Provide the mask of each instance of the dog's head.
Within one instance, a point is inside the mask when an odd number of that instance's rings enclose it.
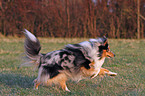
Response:
[[[90,39],[90,40],[94,46],[94,48],[95,46],[97,50],[98,49],[99,54],[98,54],[100,58],[106,57],[110,58],[115,57],[115,54],[114,53],[110,51],[110,48],[106,37],[104,36],[105,37],[94,39]]]

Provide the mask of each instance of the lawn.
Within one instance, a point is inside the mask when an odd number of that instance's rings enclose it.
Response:
[[[32,67],[24,67],[18,68],[19,65],[23,62],[22,59],[23,54],[24,50],[23,48],[24,38],[18,38],[10,37],[6,38],[4,37],[0,37],[0,95],[3,96],[11,96],[9,95],[15,96],[19,95],[32,96],[36,96],[57,95],[62,96],[67,95],[84,96],[82,95],[89,96],[126,96],[145,96],[145,39],[140,40],[128,39],[109,39],[109,42],[111,50],[115,53],[116,57],[111,59],[106,59],[104,64],[103,67],[108,69],[119,74],[115,77],[113,77],[105,76],[104,78],[100,77],[96,77],[95,79],[87,79],[83,80],[78,83],[72,81],[68,81],[67,83],[68,87],[71,91],[71,93],[67,92],[65,92],[58,86],[40,86],[38,90],[33,90],[33,81],[37,76],[37,74],[38,70],[34,70],[34,68]],[[42,48],[41,52],[44,53],[63,48],[65,44],[72,43],[78,43],[85,40],[89,40],[87,39],[79,39],[77,38],[73,39],[51,38],[39,38],[41,43]]]

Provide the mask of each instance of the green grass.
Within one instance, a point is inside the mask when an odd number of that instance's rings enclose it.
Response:
[[[67,83],[68,87],[71,91],[71,93],[67,92],[65,92],[58,86],[40,86],[38,90],[33,90],[33,81],[37,76],[37,72],[39,71],[33,71],[33,67],[24,67],[18,68],[18,66],[22,63],[22,59],[21,56],[23,56],[24,49],[23,48],[24,38],[13,38],[11,37],[7,38],[3,37],[1,38],[0,39],[0,95],[3,96],[11,95],[18,96],[16,95],[35,96],[57,95],[63,95],[61,96],[67,95],[84,96],[82,95],[89,96],[126,96],[144,96],[145,94],[145,40],[132,40],[118,39],[120,40],[113,39],[109,39],[110,47],[112,51],[116,54],[116,58],[109,59],[107,58],[103,66],[103,67],[108,69],[114,72],[116,72],[119,74],[115,77],[111,77],[107,76],[103,78],[99,77],[97,77],[94,79],[87,79],[83,80],[76,84],[75,82],[69,81]],[[78,43],[88,39],[78,39],[46,38],[39,38],[42,46],[42,48],[41,52],[44,53],[63,48],[65,44],[72,43]]]

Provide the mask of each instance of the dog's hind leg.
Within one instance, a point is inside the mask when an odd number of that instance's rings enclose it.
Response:
[[[66,82],[67,81],[63,80],[59,82],[63,90],[70,92],[72,92],[67,88],[66,83]]]
[[[40,81],[39,83],[37,79],[36,79],[32,82],[34,82],[34,89],[38,89],[38,87],[41,83]]]
[[[71,92],[67,87],[66,84],[67,78],[65,74],[64,73],[60,73],[56,78],[57,81],[58,79],[58,82],[62,88],[62,89],[66,91]]]
[[[56,78],[56,79],[62,88],[62,89],[66,91],[71,92],[67,87],[66,85],[67,77],[64,73],[60,73]]]
[[[57,84],[59,84],[63,90],[70,92],[71,91],[67,88],[66,84],[67,78],[65,74],[63,73],[59,73],[58,75],[48,80],[47,83],[48,85],[52,83]]]

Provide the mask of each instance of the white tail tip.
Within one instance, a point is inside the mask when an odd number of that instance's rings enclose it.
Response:
[[[30,32],[26,29],[24,29],[24,32],[29,38],[31,40],[34,42],[37,42],[37,38]]]

